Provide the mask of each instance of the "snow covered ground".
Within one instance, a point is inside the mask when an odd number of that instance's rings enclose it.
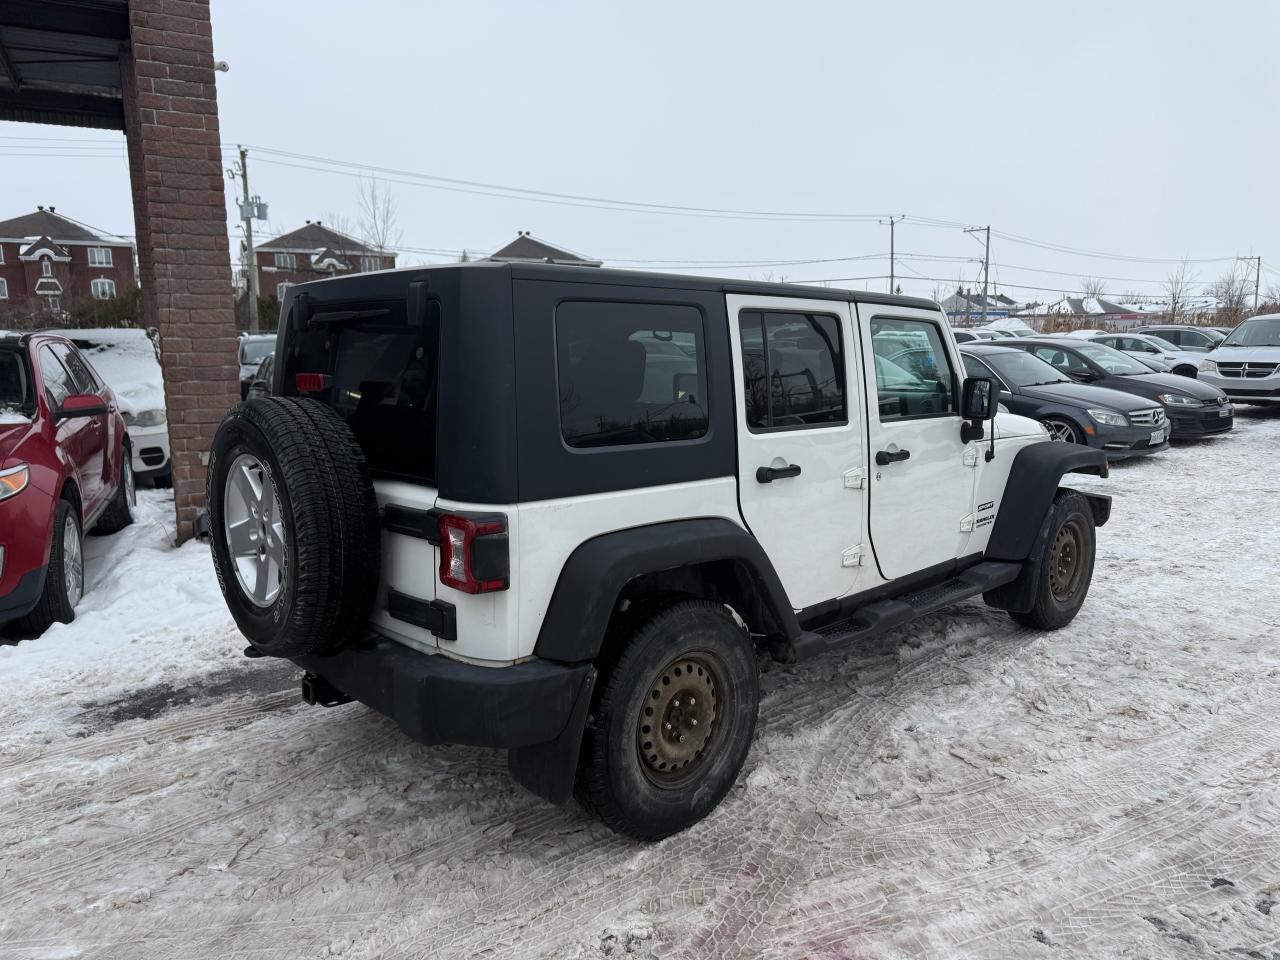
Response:
[[[205,546],[168,549],[170,514],[162,493],[143,492],[142,521],[117,537],[89,540],[88,592],[75,623],[0,651],[0,958],[229,958],[588,957],[611,956],[834,958],[1280,957],[1280,508],[1280,413],[1242,410],[1233,436],[1176,448],[1083,482],[1115,496],[1113,521],[1100,532],[1097,577],[1081,617],[1057,635],[1029,633],[976,602],[894,633],[876,646],[766,673],[759,736],[738,787],[707,822],[651,847],[617,838],[574,807],[552,808],[510,783],[500,752],[415,746],[388,721],[356,704],[326,711],[299,703],[296,672],[276,661],[248,661],[219,597]]]

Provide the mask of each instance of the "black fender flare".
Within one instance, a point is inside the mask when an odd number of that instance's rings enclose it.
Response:
[[[772,563],[756,539],[742,527],[726,519],[709,517],[659,523],[605,533],[580,544],[566,560],[547,608],[533,652],[536,657],[563,662],[580,662],[596,658],[620,595],[628,583],[638,577],[719,562],[732,564],[734,570],[744,576],[749,590],[735,591],[743,606],[755,605],[755,609],[738,611],[755,630],[795,639],[801,629]]]
[[[1023,561],[1032,555],[1037,538],[1053,505],[1062,478],[1069,472],[1107,474],[1107,461],[1104,451],[1083,446],[1045,441],[1024,446],[1015,454],[985,554],[989,560]],[[1102,526],[1109,518],[1111,498],[1105,495],[1082,493],[1090,502],[1096,525]]]

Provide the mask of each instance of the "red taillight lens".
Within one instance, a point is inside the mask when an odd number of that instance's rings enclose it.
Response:
[[[296,390],[301,393],[308,393],[321,392],[328,389],[331,383],[331,377],[325,374],[317,373],[297,373],[295,377]]]
[[[477,519],[454,514],[445,514],[438,517],[438,532],[441,552],[439,576],[442,584],[470,594],[494,592],[507,589],[509,585],[509,573],[506,518],[489,518]]]

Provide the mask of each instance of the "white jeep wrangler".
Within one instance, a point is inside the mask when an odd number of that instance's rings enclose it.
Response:
[[[1058,487],[1067,471],[1106,473],[1102,451],[1050,442],[1036,422],[1000,412],[990,380],[967,378],[944,316],[933,302],[840,290],[533,264],[479,263],[359,275],[293,286],[282,306],[273,394],[234,407],[218,429],[208,470],[208,498],[218,581],[253,656],[287,656],[302,668],[305,699],[328,706],[356,699],[393,718],[417,741],[506,747],[515,779],[555,803],[573,794],[616,829],[641,838],[662,838],[705,817],[733,785],[752,741],[758,709],[757,655],[791,663],[978,595],[1023,623],[1050,630],[1070,622],[1085,599],[1094,563],[1095,528],[1109,516],[1110,499]]]

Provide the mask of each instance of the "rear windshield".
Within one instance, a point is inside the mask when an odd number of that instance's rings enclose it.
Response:
[[[296,394],[296,376],[301,373],[327,374],[331,379],[326,391],[309,394],[325,402],[343,417],[359,442],[372,470],[377,474],[436,485],[437,479],[437,371],[440,303],[429,299],[424,321],[410,325],[404,300],[323,305],[295,335],[290,331],[290,355],[284,365],[282,393]]]

